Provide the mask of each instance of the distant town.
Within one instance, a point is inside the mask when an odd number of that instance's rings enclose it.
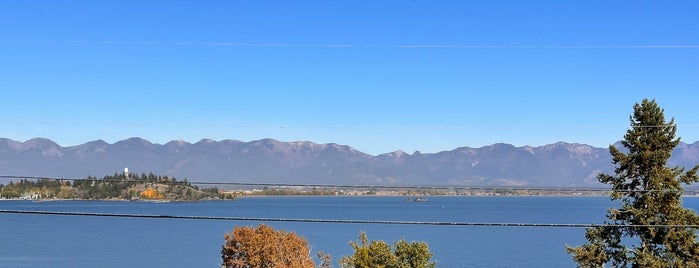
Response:
[[[328,187],[321,188],[317,187],[293,186],[278,186],[276,187],[271,187],[247,189],[231,189],[221,190],[222,193],[238,197],[247,196],[302,195],[327,195],[350,196],[609,196],[612,191],[603,189],[530,188],[475,187],[471,188],[465,187],[442,188],[438,187],[431,189],[423,187],[416,188],[410,187],[401,188],[399,187],[391,187],[388,190],[383,187],[360,187],[354,188],[342,187],[338,188]],[[699,196],[699,191],[694,190],[690,191],[684,191],[684,196]]]
[[[126,167],[123,172],[105,176],[101,178],[91,177],[67,180],[44,178],[18,178],[5,184],[0,184],[0,200],[96,200],[147,201],[151,202],[217,200],[232,200],[246,196],[423,196],[609,196],[611,191],[607,189],[583,188],[568,188],[484,187],[450,186],[379,186],[365,185],[361,186],[335,185],[299,185],[262,183],[240,184],[215,183],[216,187],[204,187],[191,182],[164,175],[150,173],[132,174]],[[699,196],[699,190],[684,190],[684,196]]]

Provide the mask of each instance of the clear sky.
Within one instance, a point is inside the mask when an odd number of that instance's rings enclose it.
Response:
[[[402,151],[438,152],[463,146],[478,147],[500,142],[536,146],[565,141],[604,147],[623,138],[634,103],[653,97],[665,110],[666,117],[675,117],[683,142],[699,141],[699,1],[690,1],[452,1],[357,1],[109,1],[7,0],[0,3],[0,136],[22,141],[36,137],[49,138],[66,147],[100,139],[111,142],[138,136],[159,144],[178,139],[194,142],[204,138],[248,140],[269,139],[345,144],[371,154]]]

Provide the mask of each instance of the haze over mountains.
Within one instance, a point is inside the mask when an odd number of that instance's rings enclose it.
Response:
[[[607,148],[596,148],[588,145],[562,142],[536,147],[517,147],[507,144],[497,144],[476,148],[463,147],[436,153],[407,153],[399,151],[373,156],[344,145],[307,142],[282,142],[270,139],[247,142],[232,140],[217,141],[205,139],[195,143],[172,141],[165,144],[155,144],[140,138],[131,138],[111,144],[98,140],[76,146],[62,147],[48,139],[37,138],[22,142],[0,138],[0,175],[37,176],[75,178],[94,176],[99,177],[121,171],[126,167],[133,171],[168,175],[192,181],[227,182],[311,183],[334,184],[405,185],[439,185],[561,187],[601,187],[594,176],[600,172],[613,173],[614,168]],[[670,164],[691,167],[699,163],[699,141],[692,144],[681,143],[673,153]]]

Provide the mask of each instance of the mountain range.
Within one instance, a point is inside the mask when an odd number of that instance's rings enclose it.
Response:
[[[561,142],[537,147],[525,146],[521,147],[500,143],[478,148],[463,147],[436,153],[407,153],[399,151],[377,155],[369,155],[345,145],[331,144],[319,144],[305,141],[285,142],[269,139],[246,142],[234,140],[217,141],[206,139],[193,143],[178,140],[159,145],[140,138],[131,138],[110,144],[101,140],[94,141],[75,146],[63,147],[48,139],[37,138],[22,142],[0,137],[0,175],[76,178],[91,176],[99,177],[121,171],[126,167],[133,171],[173,176],[180,179],[186,178],[191,181],[318,184],[362,185],[436,185],[483,186],[572,187],[598,187],[603,186],[595,180],[598,173],[613,173],[614,168],[607,148],[597,148],[583,144]],[[681,143],[674,151],[668,164],[689,167],[699,164],[699,141],[692,144]]]

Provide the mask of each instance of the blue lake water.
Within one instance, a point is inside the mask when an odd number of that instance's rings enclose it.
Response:
[[[430,197],[428,202],[406,202],[403,197],[256,197],[229,201],[152,203],[132,202],[62,201],[36,203],[29,201],[0,201],[0,209],[171,215],[322,219],[424,221],[466,222],[531,223],[602,223],[607,208],[618,206],[606,197]],[[10,214],[0,214],[0,267],[220,267],[220,252],[224,233],[232,230],[235,225],[253,226],[261,223],[252,221],[230,221],[94,217]],[[428,242],[439,267],[574,267],[570,257],[565,252],[564,245],[578,245],[584,242],[584,228],[437,226],[269,222],[275,228],[296,232],[308,240],[314,254],[323,251],[331,254],[335,263],[340,256],[352,254],[352,250],[348,243],[356,238],[360,231],[366,231],[370,240],[383,240],[390,243],[401,238]],[[697,210],[699,206],[699,198],[684,198],[684,206]]]

